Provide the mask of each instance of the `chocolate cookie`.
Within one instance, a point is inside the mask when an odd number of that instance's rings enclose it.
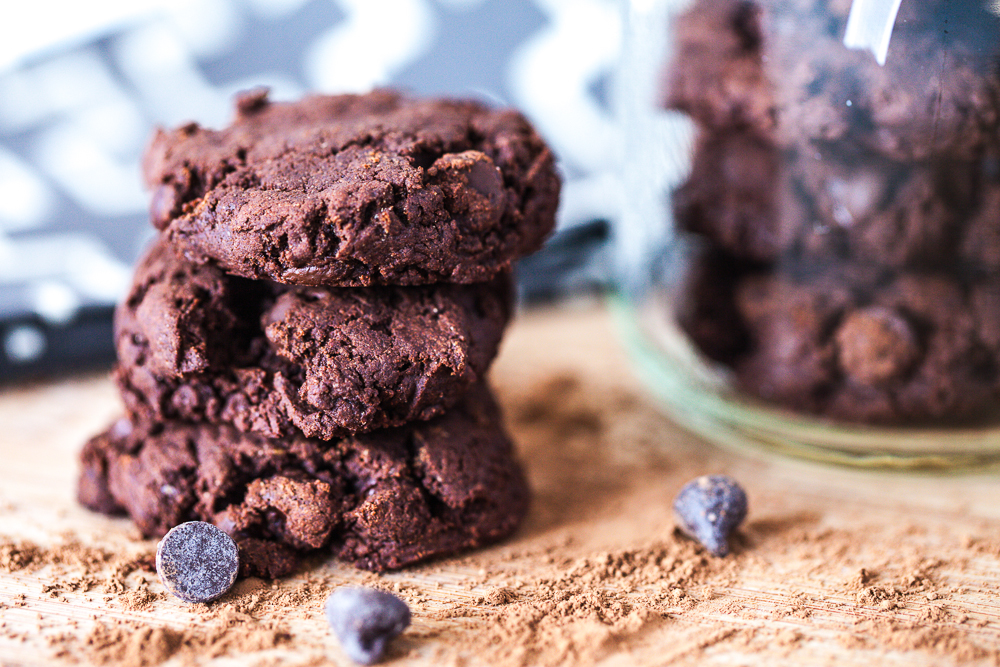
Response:
[[[364,95],[312,96],[293,103],[270,103],[263,92],[246,94],[237,101],[237,117],[231,126],[218,132],[191,124],[156,134],[143,162],[146,181],[153,190],[152,222],[194,261],[213,260],[227,271],[244,277],[315,286],[413,285],[440,282],[472,283],[486,281],[509,269],[513,260],[538,249],[553,226],[560,185],[552,153],[524,118],[514,110],[493,110],[473,101],[412,100],[387,90]]]
[[[677,16],[672,26],[676,44],[673,59],[665,73],[663,106],[688,113],[696,123],[710,131],[753,128],[763,138],[774,133],[777,116],[772,86],[767,77],[762,57],[765,35],[762,19],[763,8],[759,2],[743,0],[696,0],[686,11]]]
[[[905,164],[851,152],[817,150],[813,156],[802,156],[788,162],[799,198],[812,215],[798,227],[799,243],[803,254],[830,259],[837,257],[898,268],[913,267],[934,267],[951,269],[958,257],[958,243],[964,226],[977,205],[983,179],[981,161],[948,160],[944,158],[924,163]]]
[[[783,150],[747,131],[721,131],[703,136],[696,145],[690,179],[674,194],[674,208],[678,227],[704,236],[730,254],[761,262],[773,262],[789,257],[814,257],[822,259],[865,260],[892,267],[916,267],[949,266],[959,260],[963,230],[988,197],[988,161],[941,160],[906,164],[840,147],[815,148],[806,155],[796,150]],[[988,224],[975,235],[988,235]]]
[[[711,360],[730,365],[745,352],[749,341],[747,331],[736,305],[735,291],[742,277],[752,268],[747,264],[712,247],[706,248],[690,248],[688,261],[682,269],[681,278],[673,305],[677,323],[698,349]]]
[[[1000,180],[994,172],[994,178],[985,185],[975,211],[966,222],[960,243],[959,260],[962,266],[994,272],[1000,270]]]
[[[149,250],[136,270],[132,290],[116,312],[115,337],[119,361],[114,374],[129,412],[142,419],[223,422],[270,437],[300,433],[322,439],[429,419],[450,407],[469,386],[483,377],[494,357],[512,307],[512,288],[509,273],[482,284],[352,288],[291,287],[268,281],[254,281],[232,276],[209,264],[199,265],[183,259],[162,236]]]
[[[301,437],[267,439],[219,425],[166,422],[153,425],[122,420],[88,442],[83,451],[78,496],[83,504],[99,512],[127,512],[146,536],[158,536],[188,519],[210,521],[234,537],[240,547],[243,574],[276,577],[291,572],[305,552],[325,551],[364,569],[384,571],[495,541],[514,531],[527,510],[529,490],[503,427],[499,411],[485,386],[478,385],[454,408],[439,419],[325,442]]]
[[[771,144],[747,132],[705,134],[696,144],[690,178],[674,193],[673,204],[677,228],[704,236],[715,245],[733,255],[756,261],[772,261],[795,248],[809,222],[810,211],[804,206],[780,152]]]
[[[803,411],[854,421],[892,423],[958,419],[981,415],[995,403],[1000,375],[1000,282],[979,280],[964,283],[951,276],[908,273],[890,275],[868,266],[841,265],[803,277],[785,274],[751,275],[742,278],[736,289],[736,303],[751,341],[745,354],[733,363],[740,386],[752,394]]]
[[[666,106],[687,112],[705,129],[750,131],[784,148],[844,140],[888,158],[902,161],[930,159],[943,154],[953,159],[975,159],[988,147],[997,145],[1000,122],[1000,80],[995,69],[1000,18],[982,3],[936,2],[905,7],[895,25],[885,66],[880,66],[868,51],[849,49],[842,44],[850,3],[837,0],[785,0],[764,3],[753,0],[699,0],[676,21],[677,54],[666,84]]]

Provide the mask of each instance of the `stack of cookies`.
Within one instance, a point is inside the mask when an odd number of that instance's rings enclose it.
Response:
[[[243,573],[274,577],[290,572],[304,553],[322,550],[365,569],[385,570],[494,541],[513,532],[527,509],[528,489],[485,378],[513,308],[512,261],[539,248],[553,225],[560,186],[551,152],[521,115],[466,101],[415,101],[386,90],[365,95],[315,96],[293,103],[271,103],[263,91],[239,96],[233,125],[218,132],[191,124],[155,135],[144,162],[145,177],[154,192],[150,215],[160,234],[137,267],[131,291],[116,313],[117,381],[128,415],[88,442],[81,455],[80,502],[98,512],[129,514],[145,535],[156,537],[185,520],[211,521],[237,539]]]
[[[674,195],[677,226],[701,239],[706,250],[691,278],[681,316],[683,326],[706,355],[729,366],[744,391],[796,409],[852,421],[894,423],[978,416],[996,405],[1000,384],[1000,196],[1000,78],[994,65],[1000,53],[1000,17],[983,4],[931,0],[901,5],[884,67],[868,51],[847,49],[842,42],[851,3],[834,0],[697,0],[676,22],[678,53],[667,82],[667,106],[689,113],[699,127],[690,179]]]

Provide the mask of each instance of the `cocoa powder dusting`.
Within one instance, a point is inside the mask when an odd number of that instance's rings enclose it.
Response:
[[[678,665],[731,664],[734,653],[758,664],[799,664],[844,654],[869,664],[1000,664],[1000,619],[991,582],[1000,568],[1000,545],[991,522],[944,510],[899,524],[899,508],[928,494],[924,488],[911,493],[902,485],[837,481],[827,469],[770,465],[714,449],[680,431],[625,383],[605,382],[601,377],[539,371],[537,377],[501,373],[496,384],[536,495],[529,518],[515,538],[499,546],[395,573],[376,575],[318,557],[297,575],[277,582],[245,578],[215,603],[187,605],[166,594],[152,567],[153,543],[127,539],[119,522],[96,544],[84,544],[85,533],[44,544],[0,538],[0,574],[12,576],[0,591],[0,652],[44,639],[48,660],[120,667],[208,663],[223,656],[242,656],[252,666],[348,664],[322,618],[322,605],[332,588],[345,584],[373,586],[394,592],[411,606],[414,624],[388,648],[388,664],[509,666],[582,664]],[[730,556],[717,559],[675,529],[669,508],[682,484],[700,474],[729,474],[745,485],[751,502],[748,520],[732,537]],[[871,489],[856,496],[840,493],[838,483]],[[940,488],[963,490],[942,480]]]

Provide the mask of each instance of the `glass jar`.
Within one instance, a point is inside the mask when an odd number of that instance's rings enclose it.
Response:
[[[944,468],[1000,463],[1000,127],[1000,3],[969,0],[828,0],[625,0],[626,34],[615,99],[625,138],[622,172],[624,193],[618,249],[625,276],[616,309],[638,369],[679,422],[717,441],[759,447],[828,462],[877,467]]]

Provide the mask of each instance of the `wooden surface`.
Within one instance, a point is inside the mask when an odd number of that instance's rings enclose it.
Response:
[[[531,515],[515,539],[480,552],[377,578],[333,562],[319,562],[277,588],[312,587],[309,604],[268,609],[266,618],[289,632],[292,641],[248,656],[231,646],[218,655],[174,654],[169,664],[348,664],[328,633],[321,613],[322,587],[347,582],[375,582],[399,589],[415,608],[414,624],[390,655],[397,665],[595,664],[888,665],[996,664],[1000,655],[1000,484],[992,473],[944,477],[849,472],[722,451],[679,430],[647,403],[618,346],[608,316],[599,308],[583,306],[523,315],[512,328],[492,376],[536,493]],[[137,540],[128,521],[95,516],[74,504],[75,456],[83,441],[111,421],[121,409],[110,381],[93,376],[3,391],[0,395],[0,536],[51,546],[71,538],[125,553],[150,550],[153,543]],[[51,595],[52,567],[0,573],[0,665],[96,661],[85,639],[97,623],[128,619],[154,627],[183,627],[214,622],[205,612],[159,594],[149,610],[129,611],[113,596],[67,590]],[[695,475],[722,471],[741,479],[751,499],[751,514],[732,555],[722,565],[707,559],[693,565],[698,577],[677,574],[694,552],[673,531],[669,502],[683,483]],[[599,612],[544,606],[546,590],[580,596],[579,581],[645,608],[618,621]],[[642,577],[632,571],[580,577],[581,568],[621,558],[642,563]],[[531,627],[519,625],[518,609],[546,609]],[[501,610],[489,596],[506,586],[517,600]],[[507,636],[524,646],[504,646]],[[163,591],[150,577],[149,589]]]

